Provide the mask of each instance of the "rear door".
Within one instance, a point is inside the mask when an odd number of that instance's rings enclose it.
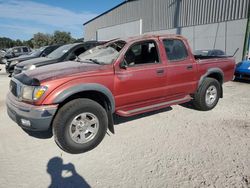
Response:
[[[197,68],[196,64],[190,51],[190,49],[188,49],[188,45],[183,42],[183,40],[177,38],[173,39],[168,38],[166,39],[163,38],[162,41],[165,49],[165,53],[167,60],[167,95],[171,97],[172,97],[176,96],[177,98],[183,95],[184,96],[186,95],[194,92],[197,86],[197,80],[196,76]]]
[[[125,54],[124,59],[121,63],[120,66],[116,67],[115,74],[115,89],[116,104],[118,107],[129,104],[134,104],[139,102],[144,103],[149,100],[160,98],[166,94],[164,87],[166,83],[166,79],[165,64],[162,63],[159,57],[159,52],[157,43],[153,39],[148,41],[136,42],[129,47]]]

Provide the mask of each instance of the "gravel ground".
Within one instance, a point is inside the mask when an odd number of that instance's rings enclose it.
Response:
[[[53,138],[35,138],[28,135],[17,126],[6,114],[5,99],[8,88],[9,79],[2,69],[0,73],[0,187],[46,187],[51,186],[68,187],[132,187],[250,187],[250,87],[249,83],[231,82],[224,84],[224,97],[212,111],[204,112],[197,111],[186,105],[173,106],[156,112],[145,114],[131,118],[116,118],[115,135],[107,135],[97,148],[87,153],[76,155],[70,155],[60,150],[54,142]]]

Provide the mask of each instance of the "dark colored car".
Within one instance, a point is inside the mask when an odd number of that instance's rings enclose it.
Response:
[[[77,56],[78,56],[84,52],[89,49],[88,43],[75,43],[71,44],[67,44],[60,47],[55,50],[47,56],[33,59],[26,61],[20,62],[22,63],[17,64],[14,70],[14,71],[13,75],[21,73],[22,71],[31,70],[35,69],[35,68],[51,64],[58,63],[60,62],[73,60],[77,58]],[[99,45],[98,41],[97,43],[96,41],[95,46]]]
[[[211,50],[196,50],[194,51],[194,55],[199,56],[224,56],[226,55],[224,51],[217,49],[213,49]]]
[[[56,49],[62,45],[50,45],[52,46],[48,46],[42,47],[39,49],[35,51],[28,55],[22,55],[18,57],[5,60],[8,61],[5,64],[6,72],[12,74],[16,65],[21,62],[40,57],[44,57],[51,53],[52,52]]]
[[[250,60],[246,60],[244,61],[243,61],[237,64],[236,66],[235,75],[234,73],[235,79],[243,79],[250,80]]]

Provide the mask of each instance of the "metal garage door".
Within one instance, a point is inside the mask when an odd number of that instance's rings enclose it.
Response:
[[[115,38],[126,37],[134,36],[142,34],[142,20],[138,20],[136,21],[130,22],[118,25],[116,25],[99,29],[97,31],[97,40],[110,40]]]

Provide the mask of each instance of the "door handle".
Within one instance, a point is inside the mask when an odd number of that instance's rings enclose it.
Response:
[[[186,68],[189,70],[190,70],[194,67],[192,65],[188,65]]]
[[[155,72],[157,72],[157,74],[163,74],[164,73],[164,69],[159,69]]]

